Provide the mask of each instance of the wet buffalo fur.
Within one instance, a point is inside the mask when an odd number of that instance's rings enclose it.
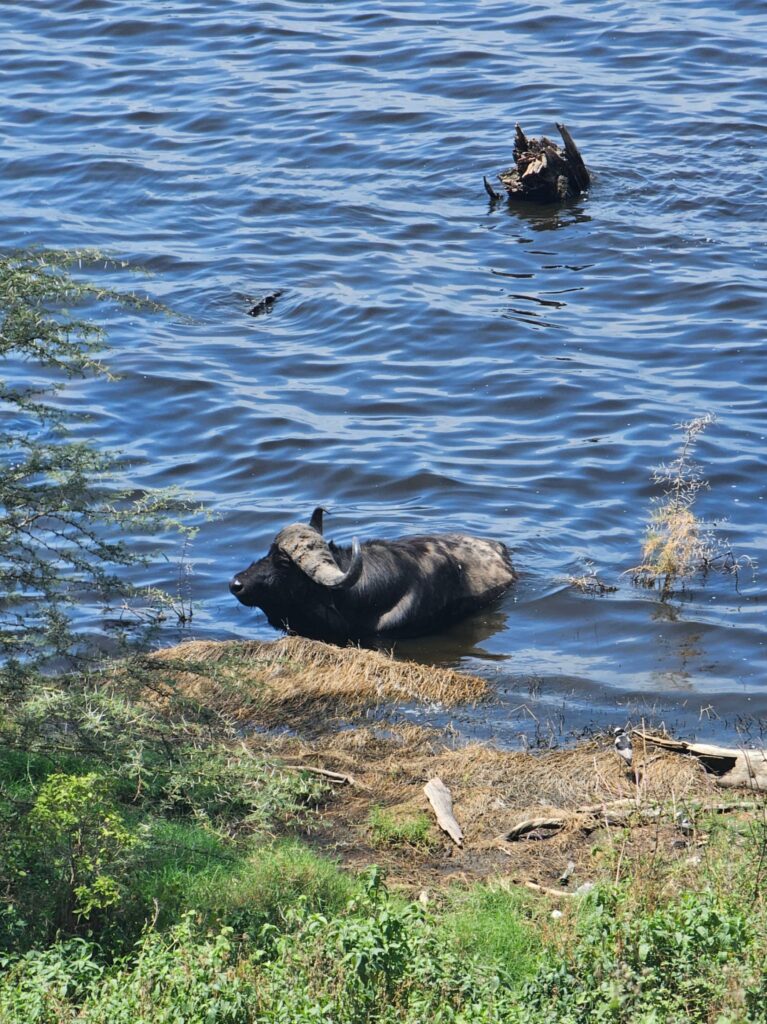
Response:
[[[356,548],[339,546],[322,538],[322,512],[316,509],[308,526],[295,524],[278,533],[267,555],[234,577],[229,585],[232,592],[244,605],[261,607],[273,627],[311,638],[340,643],[378,637],[407,637],[435,632],[495,601],[511,586],[516,578],[508,549],[500,542],[458,534],[407,537],[391,541],[371,540]],[[339,570],[339,581],[330,586],[311,578],[318,558],[308,548],[319,549],[325,561],[328,551]],[[283,536],[301,534],[301,567],[281,546]],[[296,543],[284,544],[295,552]]]

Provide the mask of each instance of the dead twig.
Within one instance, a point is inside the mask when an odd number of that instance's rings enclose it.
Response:
[[[346,773],[338,772],[309,765],[301,765],[285,764],[280,767],[290,770],[303,771],[319,775],[331,782],[337,784],[354,786],[358,785],[354,777]]]

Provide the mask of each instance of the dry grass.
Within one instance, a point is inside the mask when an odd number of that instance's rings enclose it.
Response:
[[[676,812],[715,803],[712,778],[705,773],[698,759],[635,744],[636,776],[614,752],[612,736],[590,740],[573,749],[535,753],[501,750],[479,743],[456,746],[455,733],[382,721],[356,728],[339,728],[339,717],[347,720],[375,703],[422,700],[454,705],[487,696],[487,682],[451,671],[397,661],[378,652],[334,647],[294,637],[270,643],[189,643],[152,655],[146,664],[153,668],[134,683],[155,708],[176,718],[192,708],[232,726],[229,736],[257,757],[298,769],[305,767],[340,773],[322,811],[309,827],[311,841],[356,869],[376,862],[386,867],[393,882],[417,893],[425,886],[434,891],[455,880],[505,878],[555,889],[569,861],[576,863],[571,890],[583,882],[616,875],[633,859],[661,854],[659,863],[671,864],[690,856],[689,843],[674,820]],[[430,831],[418,848],[392,844],[375,849],[371,842],[370,813],[375,806],[394,823],[430,817]],[[459,851],[436,825],[422,787],[436,775],[451,789],[456,815],[466,838]],[[541,829],[514,843],[501,839],[527,818],[561,818],[562,827],[549,833]],[[624,801],[612,824],[583,808],[609,804]]]
[[[266,724],[317,725],[334,715],[347,717],[379,703],[432,702],[447,706],[477,702],[487,696],[488,684],[484,679],[450,670],[398,660],[379,652],[351,647],[342,648],[293,636],[271,642],[220,642],[194,641],[154,653],[149,660],[164,667],[167,693],[181,694],[235,720]]]
[[[628,571],[635,583],[649,587],[660,586],[664,598],[671,593],[676,582],[688,580],[698,574],[704,574],[714,569],[737,574],[740,563],[728,547],[718,545],[708,524],[697,516],[693,509],[698,493],[709,486],[701,473],[701,468],[692,458],[698,438],[715,419],[710,413],[679,425],[684,437],[676,457],[670,464],[660,466],[653,475],[653,480],[663,486],[663,496],[655,502],[642,550],[642,562]]]
[[[716,801],[712,781],[697,760],[639,748],[636,754],[640,783],[614,753],[611,736],[585,743],[575,749],[537,753],[505,751],[475,743],[454,749],[445,734],[411,726],[384,730],[367,727],[319,737],[309,741],[291,737],[273,738],[268,752],[291,761],[348,773],[355,779],[355,786],[341,789],[324,814],[330,830],[322,842],[353,866],[382,860],[393,880],[412,890],[458,880],[506,877],[558,887],[558,878],[570,859],[577,863],[573,887],[613,870],[613,860],[603,852],[619,837],[628,858],[663,846],[671,859],[686,855],[674,846],[680,835],[674,819],[677,810]],[[460,851],[434,826],[428,851],[371,850],[367,834],[369,807],[381,805],[395,818],[407,819],[430,809],[422,786],[436,774],[451,790],[456,815],[466,838]],[[629,813],[624,827],[595,827],[593,816],[583,813],[584,806],[608,804],[618,799],[636,802],[636,816]],[[565,819],[565,827],[543,838],[539,834],[511,844],[499,839],[525,819],[555,815]]]
[[[579,576],[570,575],[565,577],[565,581],[568,585],[581,592],[593,596],[600,596],[617,591],[617,586],[608,583],[598,576],[593,569]]]

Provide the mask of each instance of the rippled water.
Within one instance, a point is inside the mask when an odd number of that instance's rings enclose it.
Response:
[[[503,538],[513,546],[522,581],[502,606],[442,636],[399,645],[403,653],[493,674],[502,703],[466,714],[462,729],[510,742],[519,733],[653,714],[682,729],[725,735],[752,718],[752,736],[767,722],[764,577],[710,578],[669,603],[620,575],[637,562],[657,464],[673,455],[678,422],[707,411],[717,415],[697,451],[711,485],[698,504],[740,553],[765,560],[765,220],[767,181],[763,3],[710,6],[693,0],[508,4],[502,0],[338,3],[160,0],[60,0],[56,5],[5,0],[0,8],[3,45],[2,244],[99,247],[151,269],[148,290],[184,316],[171,321],[115,313],[108,324],[117,383],[79,383],[67,392],[69,407],[92,412],[91,433],[128,454],[131,479],[145,486],[187,486],[216,511],[191,548],[195,636],[271,638],[264,616],[240,606],[227,594],[227,577],[263,551],[276,530],[324,502],[335,539],[457,529]],[[514,121],[536,136],[567,122],[594,176],[591,194],[561,210],[489,207],[481,179],[510,163]],[[600,599],[579,594],[563,581],[591,561],[618,590]],[[180,552],[170,550],[149,581],[175,588]],[[257,300],[283,289],[270,312],[248,316]]]

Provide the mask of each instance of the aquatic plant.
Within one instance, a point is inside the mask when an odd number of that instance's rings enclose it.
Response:
[[[709,487],[700,467],[692,458],[699,437],[715,420],[715,415],[707,413],[679,425],[684,437],[676,457],[670,463],[660,465],[653,473],[652,481],[664,487],[662,496],[654,500],[642,550],[642,562],[628,571],[635,583],[649,587],[659,587],[664,598],[673,591],[675,584],[715,569],[736,573],[745,560],[735,558],[729,546],[717,541],[708,523],[697,515],[693,507],[701,490]]]

